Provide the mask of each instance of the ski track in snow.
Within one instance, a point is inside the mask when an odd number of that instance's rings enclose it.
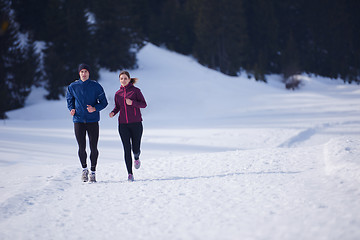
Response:
[[[0,127],[0,168],[2,172],[0,183],[0,240],[29,239],[178,239],[235,240],[239,239],[274,240],[280,239],[355,240],[360,239],[360,110],[356,104],[360,95],[359,87],[317,78],[304,78],[304,89],[290,93],[280,88],[278,82],[270,81],[267,85],[242,78],[232,78],[202,67],[190,58],[166,51],[149,44],[139,54],[139,70],[133,71],[133,77],[140,77],[139,85],[150,105],[144,111],[144,130],[140,170],[134,170],[135,182],[128,182],[116,121],[105,117],[112,108],[113,96],[117,89],[112,82],[118,74],[101,71],[102,83],[109,99],[109,105],[103,113],[100,124],[99,155],[97,170],[97,183],[82,183],[80,165],[76,155],[77,147],[72,130],[73,126],[63,100],[59,101],[43,101],[40,94],[30,95],[26,108],[9,112],[10,120],[3,121]],[[190,88],[183,82],[183,76],[192,76],[194,81]],[[220,88],[225,81],[230,88]],[[177,91],[169,92],[168,87]],[[182,72],[179,77],[174,72]]]
[[[300,144],[307,141],[308,140],[313,136],[317,134],[319,135],[322,133],[326,132],[327,129],[336,128],[336,126],[341,126],[341,127],[349,125],[356,125],[360,124],[360,121],[349,121],[351,122],[335,123],[326,123],[319,125],[314,126],[316,127],[311,127],[304,130],[298,133],[283,143],[278,146],[279,147],[292,147]],[[329,140],[325,137],[325,141]],[[352,129],[348,132],[350,132],[354,129]]]

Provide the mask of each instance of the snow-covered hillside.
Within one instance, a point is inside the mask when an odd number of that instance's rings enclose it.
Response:
[[[142,147],[142,167],[134,172],[135,182],[128,182],[121,143],[117,131],[117,119],[107,117],[114,105],[113,98],[120,85],[117,74],[102,70],[100,81],[106,92],[110,104],[101,114],[97,183],[89,184],[80,182],[81,168],[77,155],[77,145],[73,132],[73,124],[64,99],[57,101],[43,100],[44,90],[36,89],[30,95],[25,108],[6,113],[11,118],[0,123],[0,239],[196,239],[355,239],[360,239],[360,89],[357,85],[344,85],[341,80],[332,80],[316,77],[302,76],[304,84],[298,91],[286,91],[278,76],[269,76],[269,84],[257,82],[244,76],[230,77],[201,66],[193,59],[148,44],[138,53],[139,69],[130,72],[133,77],[139,77],[138,86],[142,91],[149,105],[143,110],[144,128]]]

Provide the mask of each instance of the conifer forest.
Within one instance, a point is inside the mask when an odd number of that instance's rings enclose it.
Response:
[[[360,1],[354,0],[119,0],[0,0],[0,94],[2,98],[0,102],[0,118],[6,118],[5,111],[22,107],[33,86],[43,86],[47,91],[46,99],[58,99],[65,94],[65,87],[78,78],[77,67],[83,61],[92,67],[91,78],[97,80],[100,67],[114,72],[123,69],[133,69],[137,67],[136,52],[149,42],[185,55],[190,55],[203,65],[231,76],[236,76],[243,72],[259,81],[266,81],[266,74],[281,74],[285,80],[294,75],[304,73],[313,74],[331,78],[340,78],[346,83],[360,84]]]

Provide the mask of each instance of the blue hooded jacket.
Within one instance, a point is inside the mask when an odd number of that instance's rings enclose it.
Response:
[[[67,89],[67,94],[66,96],[68,109],[70,110],[75,109],[75,114],[73,117],[73,122],[79,123],[96,122],[100,121],[100,116],[99,112],[105,108],[108,104],[105,93],[101,85],[95,81],[89,79],[85,81],[77,80],[69,85]],[[87,109],[87,105],[90,105],[96,108],[96,111],[90,114]]]

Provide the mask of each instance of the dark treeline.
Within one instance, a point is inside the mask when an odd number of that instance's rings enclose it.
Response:
[[[79,63],[86,62],[92,66],[91,79],[98,79],[98,68],[106,68],[112,71],[136,68],[136,53],[147,41],[180,53],[194,56],[201,64],[229,75],[235,76],[244,71],[257,80],[266,81],[266,74],[275,73],[282,74],[285,80],[298,73],[310,73],[333,78],[341,78],[346,82],[360,82],[360,1],[354,0],[215,0],[35,0],[0,0],[1,21],[0,38],[0,89],[3,100],[0,104],[0,118],[5,116],[6,111],[23,106],[25,100],[34,85],[43,84],[48,91],[47,99],[57,99],[64,94],[64,87],[78,78],[77,67]]]
[[[229,75],[237,75],[241,69],[255,76],[257,80],[266,80],[264,75],[270,73],[280,73],[287,77],[300,72],[312,73],[333,78],[339,77],[348,82],[354,81],[359,82],[360,68],[360,1],[354,0],[279,0],[273,1],[260,0],[159,0],[157,5],[152,5],[152,12],[144,33],[152,43],[163,45],[170,49],[185,54],[192,54],[200,63]]]

